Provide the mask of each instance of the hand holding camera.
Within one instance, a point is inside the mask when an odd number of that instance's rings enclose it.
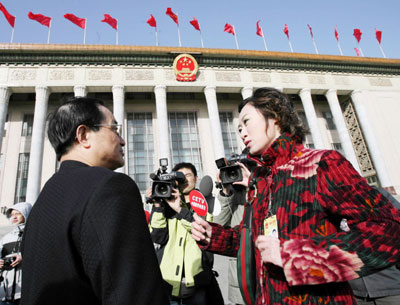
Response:
[[[1,259],[0,260],[0,269],[1,271],[10,270],[13,268],[14,268],[22,261],[22,257],[20,254],[14,253],[12,254],[10,254]]]
[[[240,154],[242,155],[233,154],[229,159],[221,158],[215,161],[217,166],[220,171],[217,178],[220,182],[220,188],[224,188],[228,185],[232,184],[237,185],[242,185],[246,187],[248,186],[248,181],[250,176],[250,172],[246,166],[242,163],[248,164],[246,163],[252,162],[247,158],[247,154]]]

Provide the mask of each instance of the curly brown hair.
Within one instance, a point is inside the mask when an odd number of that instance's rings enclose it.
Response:
[[[239,114],[244,106],[249,103],[257,109],[264,115],[265,119],[271,118],[276,119],[282,133],[286,132],[290,134],[297,142],[302,143],[305,139],[305,135],[308,130],[304,127],[302,122],[295,111],[291,100],[287,95],[274,88],[259,88],[254,92],[252,96],[244,100],[239,104],[238,108]]]

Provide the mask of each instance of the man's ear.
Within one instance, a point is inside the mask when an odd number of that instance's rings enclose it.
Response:
[[[76,130],[76,142],[86,148],[89,148],[90,146],[89,142],[90,134],[90,130],[87,126],[83,125],[79,125]]]

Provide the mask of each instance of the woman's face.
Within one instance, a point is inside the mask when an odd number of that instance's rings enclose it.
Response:
[[[249,103],[244,106],[239,115],[239,124],[238,128],[240,136],[243,142],[251,155],[260,155],[271,145],[273,141],[281,135],[281,132],[276,120],[277,119],[270,119],[266,120],[263,114],[250,103]]]
[[[10,216],[10,220],[12,224],[17,225],[25,222],[25,219],[22,213],[17,210],[12,210]]]

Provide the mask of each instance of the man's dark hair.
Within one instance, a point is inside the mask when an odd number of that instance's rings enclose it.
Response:
[[[185,162],[181,162],[181,163],[176,164],[172,170],[173,171],[177,171],[183,168],[187,168],[191,170],[195,177],[196,175],[197,177],[197,171],[195,167],[192,163]]]
[[[259,88],[254,92],[252,96],[246,99],[239,104],[238,110],[239,114],[246,104],[250,103],[263,114],[266,120],[269,118],[276,119],[282,133],[286,132],[296,139],[297,142],[303,142],[307,131],[294,109],[293,104],[289,97],[285,94],[278,90],[273,88]]]
[[[58,161],[72,146],[76,137],[76,130],[79,125],[85,125],[94,130],[99,130],[99,127],[92,126],[99,124],[104,120],[104,116],[98,106],[104,106],[104,102],[98,99],[83,97],[76,97],[68,100],[64,102],[51,113],[49,114],[48,135],[49,140],[55,150]]]

